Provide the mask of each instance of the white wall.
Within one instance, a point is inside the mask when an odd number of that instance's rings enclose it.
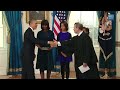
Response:
[[[8,65],[9,58],[8,57],[9,53],[8,55],[9,49],[8,51],[9,45],[8,43],[7,45],[7,29],[4,25],[7,25],[5,24],[4,23],[6,22],[3,22],[3,34],[4,34],[3,37],[4,38],[3,41],[4,41],[3,44],[4,44],[2,48],[0,48],[0,75],[7,75],[8,69],[8,67],[9,63]]]
[[[8,67],[7,69],[8,65],[7,58],[8,60],[7,55],[7,49],[3,49],[5,50],[0,50],[0,75],[7,75],[7,73]]]
[[[24,38],[24,33],[27,29],[29,26],[28,22],[27,24],[26,21],[26,11],[21,12],[23,13],[22,20],[22,26],[23,32],[23,36]],[[53,11],[49,11],[49,20],[50,30],[52,30],[52,18],[53,20],[52,15]],[[34,32],[35,37],[37,37],[37,33],[41,30],[41,25],[39,23],[38,26],[36,30]],[[35,49],[35,54],[37,55],[38,48],[36,46]],[[35,66],[36,64],[36,58],[35,60]],[[39,70],[35,70],[37,74],[37,72]]]
[[[120,77],[120,46],[118,47],[116,47],[116,68],[117,76]],[[120,42],[120,11],[118,11],[117,16],[116,20],[117,18],[116,23],[117,21],[116,26],[116,41]]]

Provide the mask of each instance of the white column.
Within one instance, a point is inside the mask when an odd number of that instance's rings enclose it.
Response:
[[[116,76],[120,77],[120,46],[118,47],[116,47],[116,69],[117,75]],[[116,21],[116,41],[119,42],[120,42],[120,34],[119,36],[120,30],[120,11],[118,11]]]

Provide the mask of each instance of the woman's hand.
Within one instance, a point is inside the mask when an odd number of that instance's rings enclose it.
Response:
[[[67,57],[67,55],[62,52],[60,53],[65,57]]]
[[[51,47],[47,50],[50,50],[54,47]]]

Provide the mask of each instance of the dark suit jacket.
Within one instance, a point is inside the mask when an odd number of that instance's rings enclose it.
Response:
[[[95,52],[94,49],[91,38],[85,33],[84,32],[80,35],[82,36],[76,36],[72,38],[72,39],[67,41],[61,42],[62,46],[69,46],[67,45],[71,46],[70,49],[70,50],[69,54],[67,53],[66,52],[67,55],[73,54],[74,52],[75,58],[75,67],[78,67],[84,63],[82,62],[89,64],[87,65],[95,64],[99,61],[98,60]]]
[[[24,34],[24,42],[23,47],[21,53],[22,53],[22,57],[24,60],[28,60],[33,61],[35,56],[34,52],[35,46],[35,44],[44,45],[48,44],[47,43],[47,41],[42,41],[34,37],[34,32],[30,29],[32,28],[28,28]]]

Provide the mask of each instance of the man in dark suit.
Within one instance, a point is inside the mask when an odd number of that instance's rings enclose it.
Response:
[[[75,23],[74,26],[74,32],[78,35],[74,37],[70,40],[64,41],[65,42],[54,41],[54,43],[51,42],[51,45],[54,47],[58,45],[59,46],[71,46],[69,52],[70,53],[64,53],[68,56],[73,54],[74,52],[75,58],[75,62],[74,62],[76,74],[76,78],[79,79],[97,79],[101,78],[99,76],[97,65],[97,61],[98,62],[96,54],[91,40],[89,36],[87,35],[89,34],[84,33],[83,30],[83,25],[79,23]],[[90,70],[84,73],[81,73],[81,72],[78,67],[80,66],[83,65],[83,67],[89,66],[90,68]]]
[[[33,62],[35,58],[34,50],[35,48],[35,44],[44,45],[46,45],[50,43],[45,41],[40,41],[40,40],[34,37],[34,34],[33,29],[34,31],[37,27],[37,23],[36,20],[32,20],[29,22],[29,26],[31,27],[28,28],[24,34],[24,44],[23,45],[21,59],[22,57],[22,67],[23,65],[22,72],[22,79],[35,79],[34,70],[34,66]]]

